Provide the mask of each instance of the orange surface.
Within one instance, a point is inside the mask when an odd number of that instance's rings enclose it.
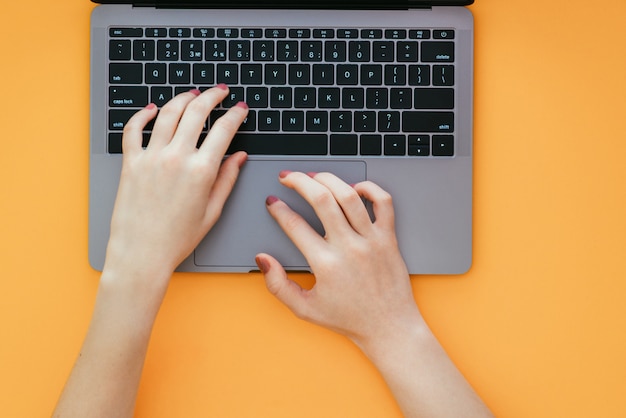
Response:
[[[626,3],[622,0],[589,1],[479,0],[472,8],[476,21],[475,209],[475,264],[467,275],[452,277],[413,277],[414,293],[428,322],[465,375],[498,417],[626,417],[626,170],[626,104]],[[0,156],[0,415],[7,417],[49,416],[75,358],[88,324],[99,277],[87,262],[88,124],[88,27],[91,4],[88,0],[3,1],[0,10],[1,149]],[[354,346],[341,337],[298,320],[268,294],[259,275],[176,275],[156,324],[138,400],[137,417],[395,417],[401,415],[378,374]]]

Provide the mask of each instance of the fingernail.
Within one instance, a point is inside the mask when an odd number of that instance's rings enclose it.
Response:
[[[227,85],[223,83],[219,83],[221,84],[216,85],[216,89],[217,88],[224,90],[229,90],[229,89]]]
[[[266,260],[258,256],[254,258],[257,265],[263,274],[265,274],[269,271],[270,267]]]
[[[279,200],[277,197],[273,196],[268,196],[266,199],[266,205],[269,206],[271,205]]]
[[[145,109],[150,110],[151,110],[157,107],[156,104],[152,103],[148,104],[145,108]]]
[[[292,172],[293,171],[287,170],[281,170],[279,174],[279,178],[284,178]]]
[[[241,101],[236,104],[236,107],[239,107],[243,109],[248,110],[249,108],[249,107],[245,102]]]
[[[188,91],[196,96],[199,96],[201,93],[201,91],[197,89],[192,89],[190,90]]]
[[[312,178],[314,178],[317,174],[317,172],[308,172],[307,175]]]
[[[246,155],[241,157],[238,163],[238,167],[241,169],[246,162],[248,157],[247,153],[246,153],[242,151],[241,153]]]

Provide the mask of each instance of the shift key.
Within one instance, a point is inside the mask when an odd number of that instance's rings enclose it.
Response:
[[[449,133],[454,132],[454,112],[441,112],[425,111],[423,112],[403,112],[402,119],[402,131],[407,132],[416,133],[420,132],[425,133]]]

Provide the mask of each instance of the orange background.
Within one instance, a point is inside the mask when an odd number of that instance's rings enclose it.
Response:
[[[452,358],[494,412],[501,417],[626,417],[626,125],[626,3],[622,0],[523,0],[478,0],[472,8],[476,21],[475,135],[475,253],[473,269],[461,277],[413,277],[414,293],[424,315]],[[89,12],[93,6],[88,0],[3,1],[0,7],[0,183],[0,414],[7,417],[49,416],[75,358],[88,325],[99,278],[87,262]],[[344,338],[298,320],[267,293],[260,275],[176,274],[154,330],[138,400],[137,417],[395,417],[401,415],[381,378],[360,352]]]

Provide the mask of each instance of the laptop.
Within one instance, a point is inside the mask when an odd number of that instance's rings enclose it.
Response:
[[[473,18],[466,6],[474,0],[298,0],[229,0],[225,1],[101,0],[91,16],[90,182],[89,187],[89,261],[97,271],[103,268],[111,215],[120,175],[122,158],[121,141],[123,127],[134,112],[151,102],[161,106],[176,94],[194,88],[205,89],[222,82],[230,86],[230,95],[208,119],[207,128],[233,104],[245,99],[251,110],[228,151],[247,150],[249,158],[217,224],[177,270],[193,272],[256,272],[255,255],[261,251],[274,255],[289,271],[310,271],[308,263],[265,210],[265,197],[275,194],[303,215],[323,235],[323,227],[308,204],[294,192],[278,185],[278,173],[282,170],[334,173],[350,184],[370,179],[393,195],[399,246],[411,274],[462,274],[470,268],[472,260],[473,44]],[[149,141],[149,126],[143,136]]]

